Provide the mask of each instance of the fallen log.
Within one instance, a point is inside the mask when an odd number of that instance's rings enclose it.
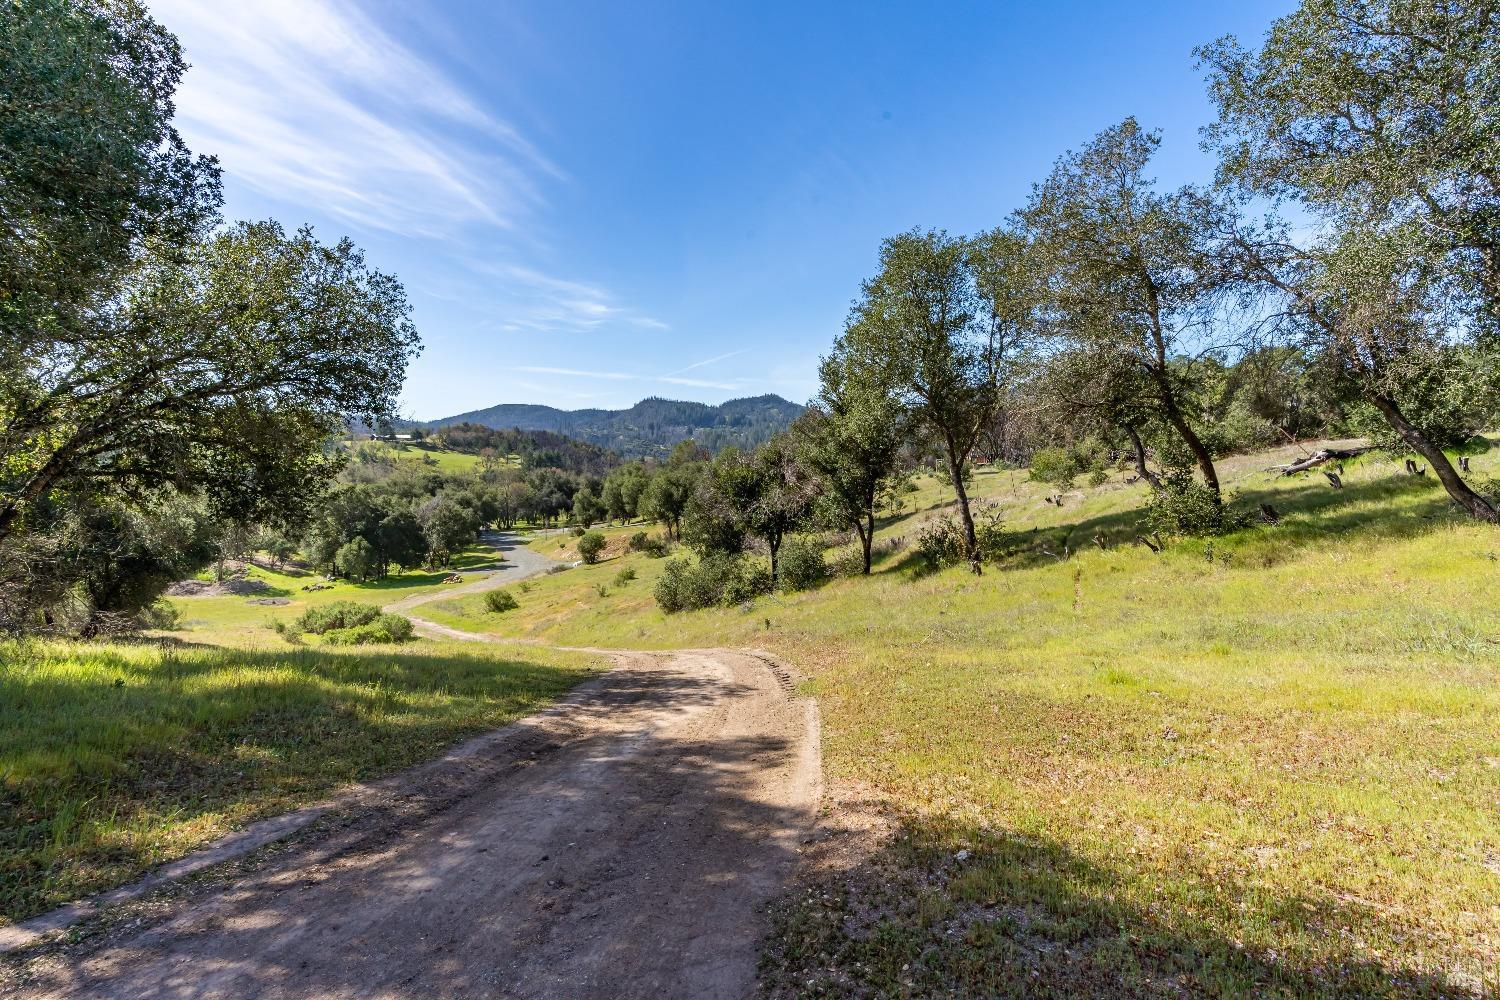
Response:
[[[1283,466],[1273,466],[1265,471],[1278,471],[1281,476],[1291,476],[1329,462],[1352,458],[1375,449],[1373,445],[1352,448],[1333,448],[1323,449],[1299,461]]]

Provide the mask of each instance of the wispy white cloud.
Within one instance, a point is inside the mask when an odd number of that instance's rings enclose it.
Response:
[[[177,95],[178,124],[197,147],[219,154],[229,175],[279,200],[305,202],[358,226],[433,237],[473,222],[504,226],[541,201],[536,179],[559,173],[513,126],[486,111],[430,64],[345,0],[259,0],[253,3],[204,3],[199,0],[152,0],[152,12],[180,36],[192,67]]]
[[[434,63],[369,15],[355,0],[253,0],[219,3],[202,0],[150,0],[152,13],[180,38],[192,66],[177,94],[178,125],[194,148],[218,155],[229,178],[275,200],[329,216],[356,229],[383,231],[435,244],[434,249],[483,281],[440,296],[451,301],[483,301],[503,331],[589,331],[614,325],[666,331],[667,324],[623,303],[610,291],[585,281],[563,279],[526,266],[489,263],[534,250],[545,225],[546,187],[565,175],[512,124],[476,99]]]
[[[749,349],[739,349],[690,364],[684,367],[668,373],[668,375],[679,375],[683,373],[712,365],[746,353]]]
[[[645,329],[668,330],[668,324],[616,302],[615,297],[605,289],[585,282],[558,278],[524,265],[488,262],[473,262],[470,266],[475,271],[501,280],[508,300],[502,309],[502,329],[546,331],[584,332],[619,323]]]
[[[651,375],[613,371],[594,371],[548,366],[518,366],[513,370],[522,372],[616,381],[626,381],[669,384],[732,391],[738,388],[738,384],[676,377],[668,375]]]

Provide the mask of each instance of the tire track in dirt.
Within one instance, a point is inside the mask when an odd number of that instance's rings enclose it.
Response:
[[[799,845],[813,828],[821,791],[816,704],[793,696],[787,671],[765,654],[726,650],[686,650],[663,653],[609,652],[616,668],[578,688],[556,707],[464,745],[439,761],[382,783],[330,836],[295,844],[226,886],[186,896],[157,917],[10,963],[4,992],[17,996],[162,997],[742,997],[753,992],[764,904],[783,889],[797,868]],[[491,638],[423,622],[424,632],[484,642]]]

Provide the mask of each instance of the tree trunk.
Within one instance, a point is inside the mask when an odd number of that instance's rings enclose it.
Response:
[[[773,587],[779,583],[779,569],[778,556],[782,538],[778,535],[767,537],[767,541],[770,552],[770,562]]]
[[[869,575],[871,571],[873,538],[875,531],[875,519],[873,507],[866,510],[866,526],[861,532],[863,566],[862,571],[864,575]]]
[[[1493,524],[1500,524],[1500,511],[1469,487],[1455,469],[1443,451],[1428,440],[1426,436],[1405,418],[1395,400],[1379,393],[1368,393],[1368,399],[1381,413],[1406,444],[1425,458],[1453,501],[1472,517]]]
[[[1181,413],[1164,372],[1153,368],[1153,378],[1157,385],[1164,412],[1170,423],[1193,454],[1206,483],[1217,498],[1222,493],[1211,454]]]
[[[1148,468],[1146,461],[1146,450],[1137,430],[1133,425],[1127,424],[1123,426],[1128,435],[1132,444],[1136,469],[1139,476],[1155,489],[1161,489],[1161,479]]]
[[[981,573],[977,536],[969,504],[969,500],[962,478],[963,465],[956,453],[955,447],[949,441],[948,446],[948,465],[954,488],[965,536],[966,552],[972,572],[977,575]]]

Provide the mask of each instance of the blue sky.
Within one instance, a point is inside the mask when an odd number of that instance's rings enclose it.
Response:
[[[1197,130],[1210,114],[1190,48],[1228,32],[1256,41],[1289,2],[974,4],[632,2],[620,3],[349,0],[155,0],[152,12],[182,40],[192,66],[178,95],[179,127],[195,149],[222,157],[230,216],[312,223],[326,240],[349,234],[376,265],[403,278],[426,346],[407,378],[404,411],[427,419],[502,402],[621,407],[649,394],[711,402],[769,391],[803,402],[814,390],[816,360],[835,336],[883,237],[919,225],[966,233],[993,226],[1024,199],[1058,154],[1130,114],[1165,133],[1157,174],[1168,184],[1206,178],[1211,166],[1197,147]]]

